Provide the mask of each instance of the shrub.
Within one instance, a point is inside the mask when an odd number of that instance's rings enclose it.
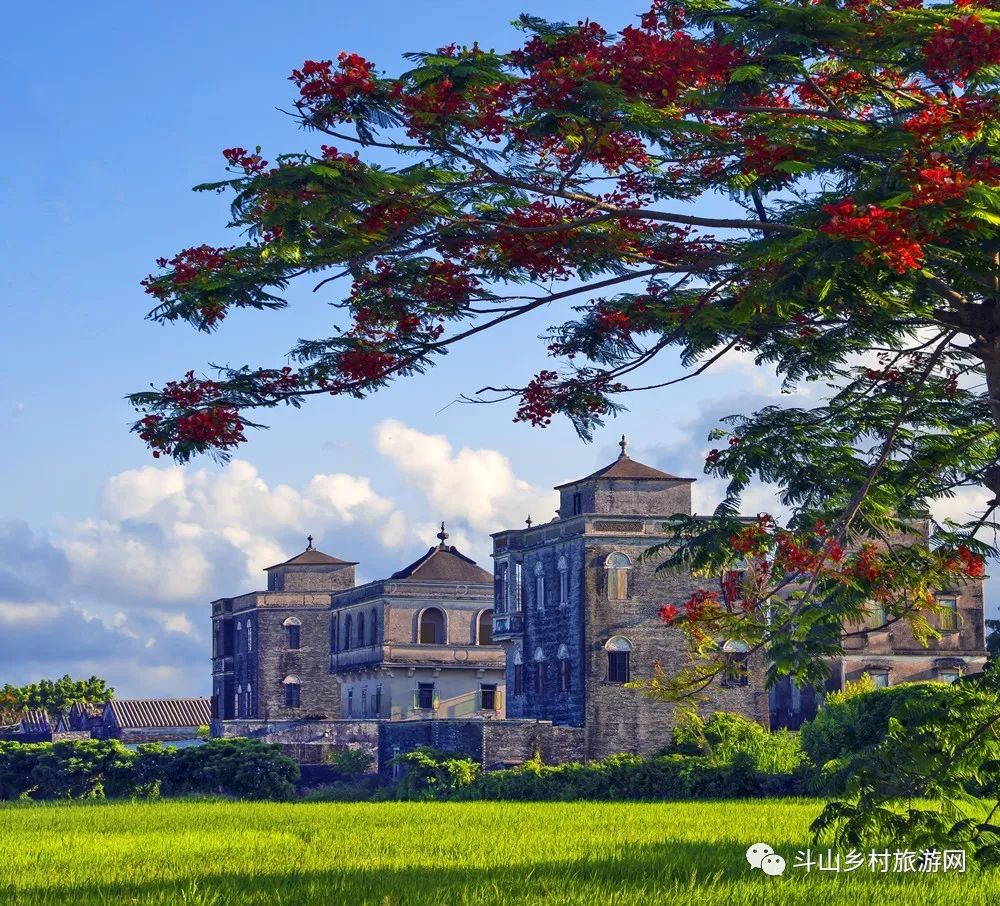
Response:
[[[647,759],[633,755],[618,755],[590,764],[573,763],[549,766],[535,760],[513,769],[488,773],[468,785],[454,791],[449,798],[464,799],[554,800],[646,800],[780,796],[800,794],[805,789],[806,779],[804,772],[767,774],[757,770],[750,756],[745,753],[736,753],[729,764],[720,764],[705,756],[663,755]]]
[[[706,721],[693,711],[686,710],[679,714],[672,735],[672,745],[662,754],[700,755],[709,758],[712,764],[730,765],[738,755],[747,755],[756,771],[773,774],[794,772],[805,760],[798,734],[787,730],[769,731],[740,714],[715,711]]]
[[[368,772],[374,760],[369,752],[361,748],[355,747],[346,747],[333,750],[327,754],[325,761],[335,769],[342,779],[349,780],[359,777]]]
[[[249,799],[290,799],[294,792],[293,781],[298,779],[299,771],[295,763],[280,753],[280,747],[243,739],[210,741],[205,745],[180,750],[155,744],[142,745],[133,753],[116,740],[87,740],[29,744],[0,741],[0,799],[76,799],[135,796],[150,798],[160,795],[197,794],[220,794]]]
[[[402,766],[405,772],[397,788],[399,798],[408,799],[412,798],[425,799],[444,798],[449,794],[471,784],[481,773],[481,766],[470,758],[428,747],[419,747],[409,752],[396,756],[391,762]]]
[[[843,692],[830,694],[814,720],[804,725],[800,733],[803,749],[811,761],[822,770],[823,780],[822,790],[828,793],[842,789],[858,760],[869,754],[886,739],[891,719],[897,720],[905,728],[911,719],[908,715],[926,713],[928,709],[946,709],[970,692],[969,687],[932,682],[915,682],[877,689],[869,683],[849,684]],[[973,692],[976,699],[1000,707],[1000,695],[984,689]]]

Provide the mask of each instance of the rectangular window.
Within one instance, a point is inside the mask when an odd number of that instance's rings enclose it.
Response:
[[[516,696],[522,696],[524,693],[524,671],[523,664],[515,664],[513,670],[513,684],[514,690],[513,694]]]
[[[367,716],[367,688],[363,688],[361,692],[361,713],[363,716]]]
[[[867,625],[869,629],[879,629],[884,627],[886,623],[886,608],[881,604],[873,602],[869,604],[869,609]]]
[[[568,602],[568,569],[561,569],[559,573],[559,594],[560,598],[559,602],[560,606],[566,606]]]
[[[253,643],[252,626],[248,621],[247,626],[247,652],[249,653],[253,651]]]
[[[724,687],[734,687],[747,686],[749,681],[749,672],[746,665],[747,654],[742,653],[730,653],[725,655],[724,671],[720,680],[720,685]]]
[[[382,697],[382,685],[377,686],[375,691],[373,709],[375,717],[381,717],[382,715],[381,711]]]
[[[540,573],[536,573],[536,603],[539,610],[544,610],[545,606],[545,587],[544,574]]]
[[[572,511],[573,515],[578,515],[582,513],[582,495],[579,493],[574,493],[572,497]]]
[[[545,692],[546,666],[544,661],[536,661],[535,666],[535,692],[541,694]]]
[[[629,652],[625,651],[610,651],[608,654],[608,681],[615,683],[625,683],[630,681],[630,675]]]
[[[354,709],[353,708],[353,690],[349,690],[347,700],[347,713],[348,717],[352,717]]]
[[[506,561],[497,564],[495,595],[495,610],[499,613],[504,613],[508,611],[509,597],[509,565]]]
[[[401,775],[401,766],[396,759],[397,759],[400,754],[400,746],[393,746],[392,751],[392,780],[398,780]]]
[[[870,671],[869,674],[875,687],[878,688],[884,688],[889,686],[889,678],[888,671]]]
[[[522,607],[523,573],[522,563],[517,562],[514,566],[514,611],[521,611]]]
[[[568,658],[561,658],[558,663],[558,679],[560,692],[568,692],[570,687],[570,662]]]
[[[300,686],[295,683],[289,683],[284,686],[285,692],[285,706],[288,708],[296,708],[300,707]]]
[[[287,638],[287,643],[286,647],[289,649],[296,650],[300,648],[300,633],[301,627],[296,624],[286,626]]]
[[[956,596],[939,596],[937,599],[937,604],[945,610],[941,613],[941,629],[946,630],[959,630],[958,607],[958,601]]]
[[[423,710],[431,710],[434,706],[434,693],[435,687],[434,683],[418,683],[417,698],[417,707]]]
[[[480,708],[484,711],[495,711],[496,709],[497,688],[496,684],[481,684],[480,689]]]

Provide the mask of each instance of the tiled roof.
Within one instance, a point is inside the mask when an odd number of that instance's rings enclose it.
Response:
[[[439,581],[472,584],[492,585],[493,577],[491,573],[481,568],[471,559],[459,553],[454,546],[439,545],[431,548],[421,558],[390,576],[390,580],[412,579],[419,581]]]
[[[211,704],[209,698],[176,698],[174,699],[114,699],[106,706],[114,715],[118,727],[124,729],[130,728],[187,727],[194,728],[211,723]]]
[[[51,729],[50,717],[44,710],[38,709],[26,709],[22,714],[19,724],[22,732],[28,733],[49,732]]]
[[[282,563],[276,564],[266,568],[268,571],[279,567],[288,566],[333,565],[358,565],[353,561],[345,561],[336,557],[326,554],[317,550],[307,550]]]
[[[619,479],[624,480],[659,480],[692,482],[696,479],[679,477],[659,470],[633,460],[623,453],[612,463],[585,477],[556,486],[556,490],[587,481],[600,479],[605,480]]]

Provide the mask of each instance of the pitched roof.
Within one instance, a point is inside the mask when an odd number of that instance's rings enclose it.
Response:
[[[592,480],[662,480],[680,482],[692,482],[696,479],[679,477],[659,470],[631,459],[624,451],[615,461],[591,474],[581,478],[556,486],[556,490],[573,485]]]
[[[491,573],[478,566],[474,560],[463,555],[453,546],[441,545],[430,548],[427,553],[417,560],[390,576],[390,580],[412,579],[420,581],[442,581],[466,584],[481,584],[492,585],[493,577]]]
[[[176,698],[174,699],[115,699],[107,704],[106,708],[110,709],[119,728],[197,727],[209,724],[211,719],[211,703],[209,698]]]
[[[346,561],[311,548],[307,549],[301,553],[284,562],[267,567],[265,572],[283,566],[337,565],[357,565],[357,561]]]
[[[49,715],[42,709],[25,709],[21,716],[19,724],[22,732],[28,733],[49,732],[51,728],[50,719]]]

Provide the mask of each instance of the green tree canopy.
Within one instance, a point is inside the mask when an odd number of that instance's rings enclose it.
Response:
[[[224,368],[130,397],[141,416],[133,427],[157,456],[230,455],[259,410],[323,395],[365,396],[393,380],[425,370],[457,343],[545,307],[554,323],[542,340],[554,361],[549,369],[480,391],[476,400],[515,400],[517,420],[543,426],[565,414],[584,438],[635,392],[665,389],[642,372],[656,358],[676,356],[690,380],[738,350],[777,372],[786,390],[819,381],[829,392],[813,407],[771,407],[729,418],[705,470],[728,481],[727,495],[711,519],[676,518],[665,557],[709,579],[689,601],[663,603],[666,632],[684,631],[693,655],[690,669],[655,681],[663,694],[688,695],[732,668],[719,643],[726,638],[768,652],[773,671],[812,683],[824,673],[818,658],[841,652],[846,627],[869,616],[873,600],[889,622],[905,620],[920,638],[933,636],[934,590],[981,580],[997,499],[961,525],[928,522],[931,505],[965,487],[1000,493],[1000,134],[996,114],[1000,53],[1000,16],[990,0],[657,0],[638,20],[614,33],[591,21],[570,25],[521,16],[525,41],[509,52],[451,45],[410,56],[407,71],[389,75],[355,53],[306,62],[292,72],[294,116],[316,143],[308,150],[274,155],[235,147],[224,150],[230,177],[198,188],[228,194],[239,243],[224,249],[197,244],[165,258],[143,283],[156,302],[150,318],[213,331],[236,309],[281,309],[288,286],[306,279],[336,313],[328,336],[300,340],[284,364]],[[774,484],[791,516],[781,525],[766,513],[749,523],[738,517],[741,495],[753,480]],[[699,201],[721,199],[721,216],[705,216]]]

